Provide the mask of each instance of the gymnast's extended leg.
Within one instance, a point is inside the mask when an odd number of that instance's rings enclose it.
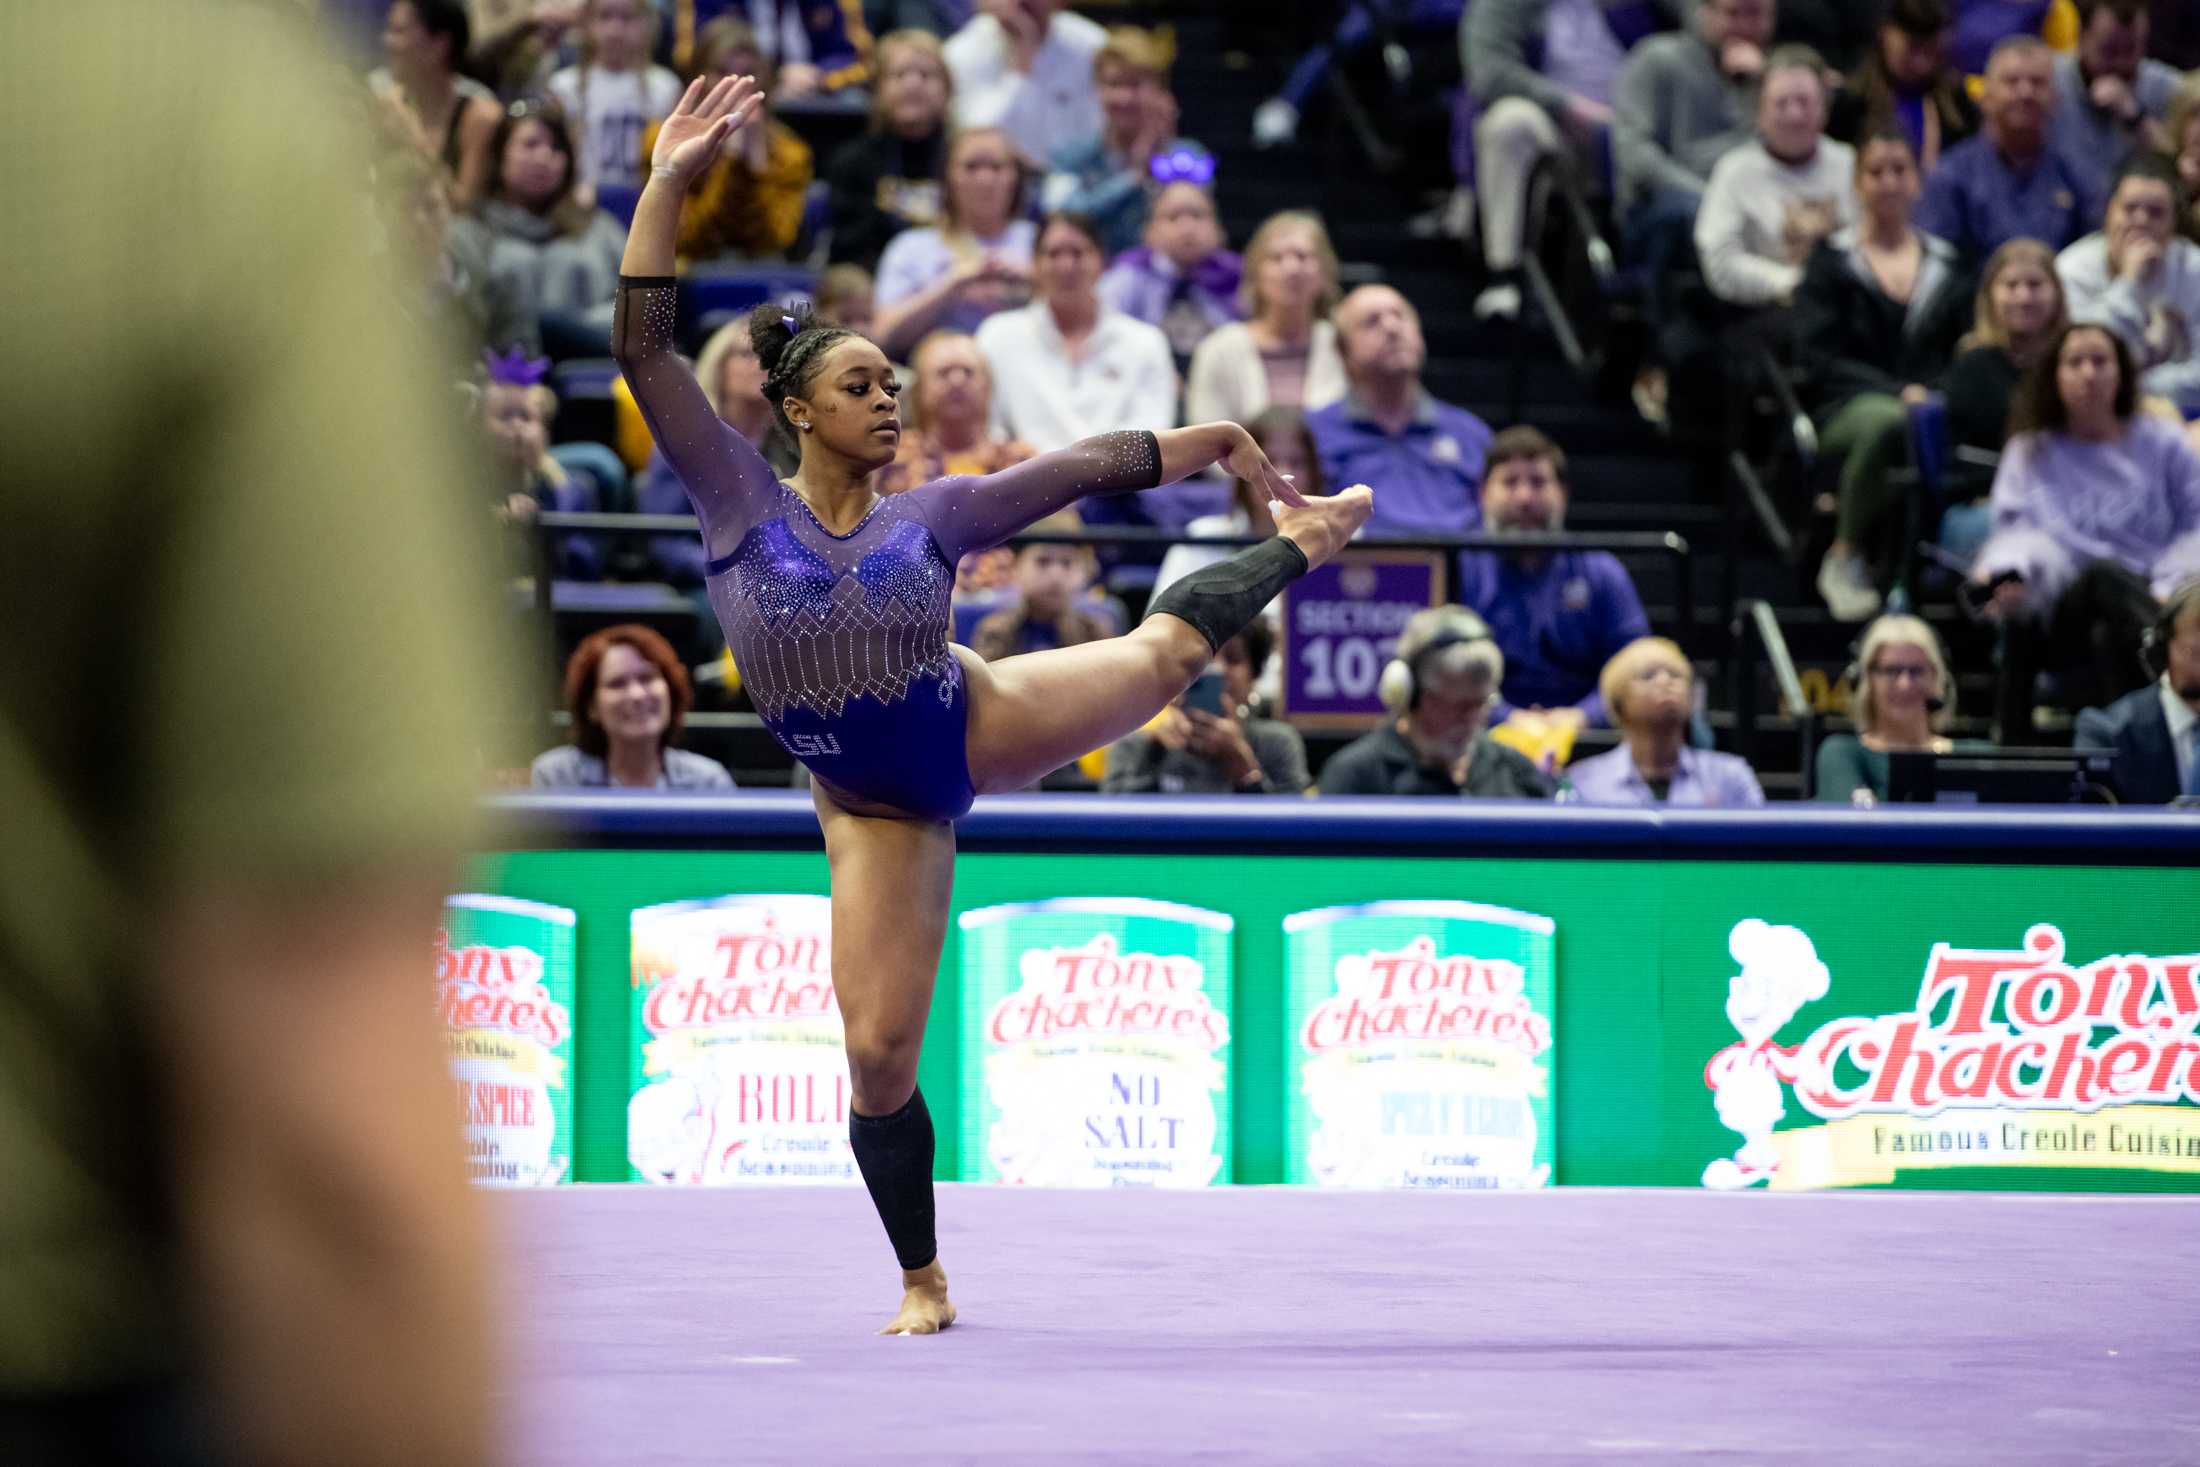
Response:
[[[903,1303],[882,1334],[930,1334],[947,1327],[955,1318],[934,1235],[932,1122],[915,1080],[949,910],[954,852],[953,828],[945,823],[857,815],[835,803],[821,788],[813,788],[831,875],[832,973],[842,1018],[854,1101],[850,1132],[856,1158],[902,1268]]]
[[[981,794],[1025,789],[1055,769],[1144,725],[1207,668],[1217,648],[1260,611],[1291,578],[1333,556],[1367,518],[1373,501],[1364,487],[1279,513],[1279,537],[1187,576],[1159,596],[1144,623],[1122,637],[1019,655],[989,665],[958,648],[967,675],[969,706],[968,759],[972,782]]]

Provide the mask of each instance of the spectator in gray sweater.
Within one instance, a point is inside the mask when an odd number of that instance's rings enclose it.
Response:
[[[1700,0],[1689,31],[1648,37],[1631,51],[1615,85],[1612,132],[1625,254],[1646,274],[1646,311],[1655,334],[1651,360],[1637,380],[1634,399],[1647,418],[1663,420],[1666,410],[1668,368],[1699,353],[1703,344],[1684,303],[1674,297],[1673,278],[1693,265],[1693,228],[1702,194],[1718,158],[1748,136],[1750,91],[1761,69],[1777,21],[1774,0]]]
[[[569,123],[556,105],[530,101],[514,104],[497,124],[490,140],[488,193],[479,211],[480,221],[493,236],[489,270],[502,287],[517,298],[533,302],[554,355],[601,355],[607,346],[613,299],[626,230],[613,216],[585,202]]]
[[[1828,97],[1825,65],[1813,50],[1798,46],[1778,48],[1767,62],[1759,89],[1756,138],[1732,150],[1715,168],[1698,212],[1694,239],[1711,292],[1730,304],[1751,308],[1787,304],[1803,277],[1803,265],[1819,241],[1855,221],[1853,149],[1823,137]]]
[[[1631,216],[1667,197],[1691,219],[1714,164],[1749,131],[1749,93],[1762,69],[1777,17],[1774,0],[1700,0],[1691,30],[1649,37],[1633,49],[1615,81],[1613,136],[1621,209]]]
[[[1518,279],[1530,176],[1541,159],[1562,152],[1573,154],[1581,172],[1594,184],[1602,171],[1596,160],[1612,121],[1615,86],[1628,49],[1646,33],[1654,9],[1640,0],[1479,0],[1467,9],[1460,30],[1463,71],[1481,114],[1475,126],[1476,181],[1484,256],[1493,281],[1476,303],[1483,318],[1516,316],[1521,303]]]
[[[2055,119],[2053,145],[2066,162],[2101,185],[2134,149],[2172,150],[2163,122],[2182,79],[2177,69],[2147,56],[2151,28],[2147,0],[2078,0],[2079,36],[2076,51],[2059,56],[2054,63]]]

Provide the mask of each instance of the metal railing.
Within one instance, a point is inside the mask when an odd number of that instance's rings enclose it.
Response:
[[[1555,532],[1495,534],[1421,534],[1402,536],[1363,536],[1353,542],[1353,548],[1442,552],[1442,584],[1447,600],[1454,594],[1452,553],[1469,550],[1514,553],[1546,551],[1603,551],[1617,555],[1655,555],[1671,559],[1675,573],[1675,617],[1687,637],[1696,633],[1695,553],[1687,539],[1675,532],[1644,531],[1597,533]],[[693,516],[565,512],[543,512],[533,520],[536,553],[535,600],[539,613],[550,615],[555,535],[574,532],[619,536],[699,533],[699,523]],[[1091,526],[1077,531],[1019,533],[1002,542],[1011,546],[1037,543],[1165,549],[1180,544],[1222,549],[1259,545],[1267,537],[1249,536],[1196,537],[1141,527]]]
[[[1556,248],[1570,283],[1585,287],[1598,302],[1610,303],[1617,295],[1617,263],[1569,161],[1554,153],[1539,161],[1531,172],[1528,188],[1529,204],[1521,265],[1523,281],[1566,365],[1585,387],[1593,383],[1604,366],[1603,342],[1589,342],[1568,306],[1564,286],[1542,256],[1545,248]],[[1525,303],[1513,320],[1507,406],[1514,422],[1525,418],[1527,370],[1538,344]]]
[[[1769,664],[1782,715],[1795,719],[1798,732],[1802,797],[1808,799],[1812,792],[1817,717],[1807,698],[1774,608],[1764,600],[1750,599],[1737,604],[1728,665],[1729,699],[1735,721],[1736,752],[1754,768],[1758,761],[1757,699],[1760,666]]]

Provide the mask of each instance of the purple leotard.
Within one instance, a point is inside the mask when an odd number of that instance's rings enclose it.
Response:
[[[683,483],[700,520],[707,553],[708,594],[745,685],[768,730],[830,790],[922,818],[952,820],[968,810],[974,795],[966,748],[967,709],[962,669],[948,645],[954,568],[962,554],[997,544],[1031,523],[1088,495],[1154,487],[1160,479],[1159,445],[1150,431],[1103,434],[986,477],[950,476],[877,501],[854,531],[832,535],[740,434],[719,419],[672,343],[676,288],[671,277],[621,278],[612,338],[614,353],[657,443]]]

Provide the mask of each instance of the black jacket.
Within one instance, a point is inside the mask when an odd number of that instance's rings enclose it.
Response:
[[[842,146],[831,156],[823,176],[828,186],[832,233],[830,256],[833,263],[854,263],[875,271],[881,253],[894,236],[907,227],[936,222],[930,217],[913,217],[901,207],[919,203],[935,210],[944,196],[945,132],[912,142],[890,134],[868,132]]]
[[[1467,767],[1465,785],[1454,785],[1446,772],[1428,768],[1391,722],[1386,722],[1332,755],[1322,771],[1317,789],[1323,795],[1401,795],[1549,799],[1555,791],[1554,782],[1523,755],[1486,737],[1479,739]]]
[[[1832,98],[1826,135],[1860,150],[1877,130],[1897,126],[1892,91],[1868,60]],[[1980,110],[1970,97],[1960,76],[1946,74],[1924,100],[1940,124],[1939,156],[1945,158],[1948,150],[1977,133],[1982,125]]]
[[[1857,249],[1855,232],[1845,229],[1815,248],[1796,296],[1795,323],[1798,360],[1806,375],[1805,403],[1823,418],[1859,394],[1875,392],[1897,397],[1906,385],[1937,386],[1950,366],[1957,342],[1973,322],[1975,281],[1949,243],[1924,235],[1926,253],[1912,301],[1906,306],[1883,293]]]
[[[1958,357],[1944,381],[1950,447],[1969,446],[1999,453],[2007,443],[2010,412],[2024,373],[2005,349],[1994,346],[1978,346]]]
[[[2156,681],[2127,694],[2104,709],[2086,709],[2078,715],[2074,739],[2078,747],[2111,749],[2115,755],[2111,778],[2120,801],[2129,804],[2166,804],[2180,796],[2177,762],[2161,700],[2161,685]]]

